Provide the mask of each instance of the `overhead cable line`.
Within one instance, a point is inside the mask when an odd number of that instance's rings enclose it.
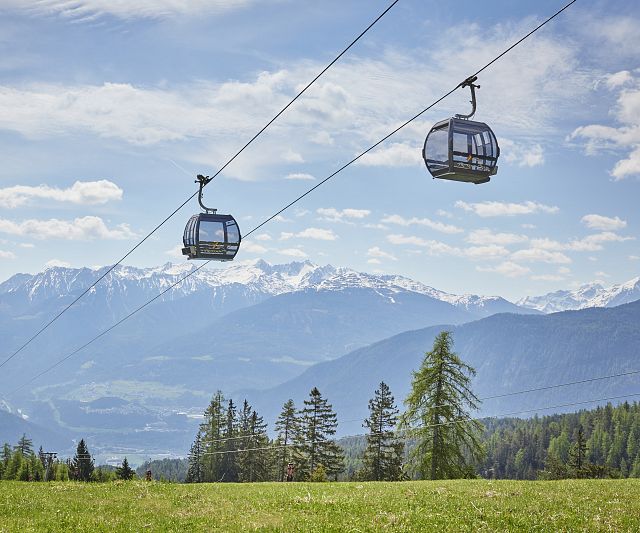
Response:
[[[286,210],[301,200],[309,194],[344,170],[408,125],[460,88],[464,82],[461,82],[431,104],[355,157],[327,177],[256,226],[245,235],[245,239]],[[34,380],[48,372],[73,355],[110,331],[167,292],[208,264],[209,260],[168,287],[158,295],[153,298],[95,337],[84,345],[62,359],[10,393],[13,394]],[[474,75],[483,71],[540,29],[577,1],[573,0],[567,4],[532,30],[478,70]],[[191,198],[195,197],[198,193],[194,193]]]
[[[78,296],[43,326],[15,351],[0,363],[0,369],[12,359],[45,331],[119,265],[194,198],[199,194],[197,190],[157,225],[131,249],[110,267]],[[395,0],[354,39],[302,89],[271,119],[223,165],[212,175],[211,179],[216,177],[222,172],[296,101],[346,53],[379,21],[401,0]]]
[[[543,391],[575,385],[622,377],[626,377],[640,374],[640,370],[634,370],[625,372],[589,378],[557,384],[527,389],[478,398],[480,402],[488,400],[514,396]],[[224,438],[200,441],[205,444],[223,442],[231,440],[239,440],[248,437],[226,437]],[[362,418],[342,420],[340,424],[362,421]],[[434,408],[444,407],[449,404],[431,406]],[[490,416],[482,418],[492,418]]]
[[[487,419],[511,417],[517,415],[547,410],[556,409],[592,403],[616,400],[627,398],[640,396],[640,392],[630,394],[573,402],[538,408],[497,414],[488,416],[473,418],[460,417],[449,421],[431,424],[416,426],[402,430],[394,431],[393,440],[407,440],[415,438],[415,435],[402,436],[398,436],[397,433],[409,433],[432,428],[452,425],[462,422],[469,422],[473,421],[480,422]],[[304,441],[290,444],[231,450],[224,450],[212,452],[202,452],[201,455],[215,455],[233,453],[239,453],[253,451],[278,449],[298,446],[311,443],[311,441]],[[387,434],[392,432],[373,432],[351,435],[347,435],[342,438],[364,437],[371,435],[373,436]],[[332,439],[335,444],[341,439]]]

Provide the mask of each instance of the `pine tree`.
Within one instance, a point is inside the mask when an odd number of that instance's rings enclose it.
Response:
[[[26,437],[26,434],[23,433],[23,435],[18,442],[18,443],[14,448],[14,450],[19,451],[23,457],[28,457],[33,451],[33,445],[32,440]]]
[[[327,475],[335,479],[344,469],[344,455],[340,447],[329,437],[335,434],[337,426],[337,416],[330,405],[322,396],[319,390],[315,386],[310,392],[309,399],[304,401],[305,406],[301,412],[301,429],[296,449],[297,469],[296,476],[300,479],[309,479],[318,466],[322,465]]]
[[[203,463],[201,439],[201,434],[199,430],[191,447],[188,458],[189,465],[188,468],[186,482],[191,483],[199,483],[203,481]]]
[[[587,447],[586,440],[584,436],[584,431],[581,425],[576,433],[576,440],[569,453],[569,460],[568,464],[572,471],[574,477],[579,478],[585,477],[588,465],[586,460],[587,454]]]
[[[477,409],[479,401],[470,388],[470,376],[475,375],[475,370],[461,360],[459,356],[452,352],[453,341],[451,332],[443,331],[435,339],[432,350],[426,353],[419,370],[413,373],[412,389],[405,402],[407,409],[401,420],[401,427],[406,428],[413,428],[418,442],[411,455],[417,470],[424,479],[440,479],[466,477],[473,475],[471,461],[475,461],[484,455],[479,439],[482,426],[471,418],[466,409]]]
[[[130,467],[127,458],[125,457],[120,467],[116,468],[116,478],[123,480],[130,480],[134,477],[135,473]]]
[[[402,459],[404,447],[403,442],[394,441],[394,430],[398,417],[398,410],[387,383],[381,382],[372,399],[369,400],[369,417],[364,422],[363,426],[369,430],[367,437],[367,445],[363,458],[363,468],[359,477],[368,481],[395,481],[402,478]]]
[[[74,479],[87,482],[91,480],[91,475],[94,469],[94,462],[84,440],[82,438],[77,447],[76,453],[70,465],[70,474],[72,474]]]
[[[232,400],[230,398],[226,411],[226,423],[222,434],[223,444],[220,465],[221,476],[219,480],[226,482],[238,482],[238,445],[237,441],[238,434],[236,408]]]
[[[293,447],[290,445],[299,438],[300,428],[300,423],[293,400],[289,399],[283,406],[282,410],[275,424],[276,434],[277,432],[275,443],[277,458],[276,462],[278,470],[276,478],[280,481],[284,481],[286,473],[286,468],[289,462],[293,462],[294,452]]]

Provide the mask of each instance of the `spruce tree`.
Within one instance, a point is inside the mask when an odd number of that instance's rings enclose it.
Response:
[[[4,476],[7,469],[8,465],[11,459],[12,455],[11,447],[8,443],[4,443],[2,451],[2,454],[0,458],[0,479],[8,479]]]
[[[203,481],[203,463],[201,437],[200,431],[197,432],[196,438],[191,447],[188,458],[188,468],[186,482],[189,483],[199,483]]]
[[[91,480],[91,475],[94,469],[94,462],[84,440],[82,438],[77,447],[76,453],[70,465],[70,474],[72,474],[74,479],[87,482]]]
[[[268,480],[269,476],[271,450],[269,448],[269,439],[267,433],[267,426],[262,417],[257,414],[245,400],[245,404],[241,418],[240,430],[242,438],[242,450],[238,455],[238,460],[239,480],[245,482],[255,482]],[[245,412],[248,407],[248,416]]]
[[[275,424],[276,433],[275,448],[277,459],[276,463],[278,470],[276,478],[280,481],[284,481],[286,473],[286,468],[289,462],[293,462],[294,452],[293,447],[290,445],[299,438],[300,428],[300,423],[293,400],[289,399],[283,406],[282,410]]]
[[[372,399],[369,400],[369,417],[364,422],[363,427],[367,428],[369,432],[366,437],[367,443],[363,458],[363,467],[359,477],[364,480],[371,481],[394,481],[402,479],[402,459],[404,448],[404,442],[394,440],[394,430],[398,417],[398,410],[387,383],[381,382]]]
[[[125,457],[120,467],[116,468],[116,477],[121,480],[130,480],[134,477],[135,473],[130,467],[127,458]]]
[[[222,435],[222,439],[223,446],[220,455],[221,458],[220,465],[221,476],[218,480],[226,482],[238,482],[238,445],[237,441],[238,434],[236,408],[232,400],[230,398],[226,411],[226,421]]]
[[[213,482],[218,481],[223,477],[222,466],[223,457],[221,453],[225,448],[225,441],[223,441],[223,436],[225,431],[226,417],[225,400],[221,391],[217,391],[204,413],[204,420],[200,427],[200,452],[202,468],[201,475],[201,481],[206,482]]]
[[[296,475],[298,479],[310,479],[317,467],[322,465],[328,476],[335,479],[344,469],[344,455],[340,447],[329,437],[336,433],[337,423],[337,416],[331,406],[315,386],[310,392],[309,399],[304,401],[305,406],[301,412],[301,429],[296,450],[297,468]]]
[[[576,432],[576,438],[575,442],[571,448],[569,454],[569,460],[568,464],[575,478],[584,478],[588,468],[586,457],[587,457],[587,446],[583,428],[581,425]]]
[[[470,388],[470,378],[476,371],[470,366],[462,361],[458,355],[452,352],[453,341],[451,332],[443,331],[435,339],[432,350],[426,353],[420,368],[413,373],[412,388],[405,402],[407,409],[401,420],[401,427],[412,430],[411,434],[416,436],[417,444],[411,454],[416,469],[422,478],[437,479],[468,477],[473,475],[473,468],[469,461],[473,461],[482,457],[483,453],[479,438],[482,426],[471,418],[468,409],[477,409],[479,401]]]

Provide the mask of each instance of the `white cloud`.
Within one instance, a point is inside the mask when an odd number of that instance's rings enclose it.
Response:
[[[268,250],[267,248],[261,245],[255,243],[249,240],[243,242],[241,246],[241,251],[254,254],[265,254]]]
[[[493,244],[502,245],[508,245],[523,242],[528,240],[528,236],[509,233],[493,233],[490,229],[484,228],[478,230],[474,230],[467,236],[466,241],[472,244],[483,245]]]
[[[380,263],[379,259],[388,259],[393,261],[397,261],[397,258],[393,255],[389,253],[384,251],[377,246],[368,249],[367,256],[371,257],[376,259],[376,263]],[[369,260],[368,263],[373,263],[373,260]]]
[[[71,188],[62,189],[46,185],[32,186],[19,185],[0,189],[0,207],[9,208],[16,208],[24,205],[34,198],[52,200],[62,202],[68,202],[81,205],[104,204],[113,200],[121,200],[123,193],[122,189],[112,182],[107,180],[86,182],[76,181]]]
[[[381,264],[381,261],[379,259],[375,258],[371,258],[367,260],[368,265],[369,264]]]
[[[427,218],[420,218],[414,217],[409,219],[405,218],[400,215],[388,215],[380,221],[383,223],[400,225],[406,227],[416,225],[425,226],[440,232],[449,234],[460,233],[464,231],[456,226],[436,221],[433,221]]]
[[[13,252],[2,250],[0,250],[0,259],[14,259],[17,257],[16,256]]]
[[[559,212],[559,208],[555,206],[550,206],[532,201],[528,201],[521,203],[508,203],[493,201],[489,201],[477,203],[469,203],[462,201],[456,201],[455,206],[469,212],[473,212],[477,215],[482,217],[511,216],[539,213],[549,213],[551,214]]]
[[[640,256],[636,255],[629,255],[628,258],[629,260],[636,261],[640,260]]]
[[[289,248],[287,249],[279,250],[278,252],[279,254],[291,257],[298,258],[307,258],[308,256],[305,252],[299,249],[295,248]]]
[[[565,279],[565,277],[561,275],[555,274],[545,274],[541,275],[533,275],[529,278],[536,281],[550,281],[552,282],[557,281],[561,281]]]
[[[365,218],[370,215],[371,211],[366,209],[360,209],[348,208],[341,210],[334,208],[318,208],[316,212],[320,215],[323,220],[334,222],[346,222],[350,220],[356,220]]]
[[[280,240],[287,240],[293,238],[305,238],[317,240],[332,241],[336,240],[338,237],[332,230],[328,229],[317,228],[311,227],[297,233],[289,232],[282,232],[280,236]]]
[[[85,216],[72,221],[55,219],[44,220],[30,219],[19,223],[5,219],[0,219],[0,232],[42,240],[51,238],[71,240],[116,239],[128,239],[133,238],[137,235],[131,230],[128,224],[121,224],[110,230],[100,217],[92,216]]]
[[[615,89],[621,86],[631,83],[634,80],[631,74],[628,70],[624,70],[611,74],[605,75],[603,79],[608,89]]]
[[[506,261],[494,266],[479,266],[475,269],[481,272],[488,272],[495,273],[512,278],[524,276],[532,271],[528,268],[511,261]]]
[[[52,259],[48,261],[44,264],[45,269],[50,268],[59,267],[70,268],[71,264],[68,262],[56,259]]]
[[[256,234],[253,238],[256,240],[263,241],[271,241],[272,239],[271,235],[267,233],[262,233],[257,235]]]
[[[608,242],[622,242],[632,240],[634,240],[634,237],[627,237],[621,236],[613,232],[600,232],[602,233],[593,234],[581,239],[571,241],[567,246],[567,249],[578,251],[598,251],[603,249],[603,243]]]
[[[55,14],[74,20],[88,21],[104,15],[110,15],[123,19],[146,18],[158,19],[171,18],[178,16],[201,16],[210,14],[215,15],[249,6],[257,0],[192,0],[186,1],[164,0],[78,0],[71,2],[64,0],[3,0],[2,5],[9,8],[25,10],[30,13],[49,14]]]
[[[404,167],[420,165],[422,160],[421,149],[404,143],[392,143],[388,146],[379,148],[366,154],[356,162],[356,164],[366,166]]]
[[[512,254],[511,258],[516,261],[531,262],[540,262],[556,264],[566,264],[571,263],[571,258],[560,252],[554,252],[539,248],[531,248],[517,251]]]
[[[286,176],[285,175],[285,179],[290,180],[302,180],[313,181],[316,179],[313,175],[306,173],[291,173]]]
[[[611,275],[603,271],[597,271],[599,272],[595,272],[594,275],[600,278],[610,278],[611,276]]]
[[[176,259],[182,259],[186,257],[182,254],[182,250],[183,246],[181,245],[176,245],[170,249],[165,251],[165,254]]]
[[[453,214],[447,211],[442,209],[438,209],[436,212],[437,215],[443,217],[449,218],[453,218]]]
[[[448,255],[458,257],[465,257],[472,260],[486,260],[499,258],[509,254],[508,250],[501,245],[474,246],[466,248],[459,248],[440,241],[428,240],[415,236],[407,236],[400,234],[391,234],[386,237],[388,242],[397,245],[408,245],[421,247],[426,249],[429,254],[435,256]]]
[[[581,220],[588,228],[605,231],[609,231],[621,229],[627,226],[627,222],[621,219],[617,216],[613,218],[595,214],[591,214],[583,216]]]
[[[618,94],[615,106],[611,111],[618,123],[617,127],[607,125],[593,124],[577,127],[569,137],[569,140],[583,140],[586,154],[592,155],[604,150],[627,150],[627,156],[617,161],[610,173],[616,181],[632,176],[640,175],[640,77],[634,77],[629,71],[623,71],[612,75],[607,80],[607,86],[612,89],[618,89]]]
[[[544,164],[545,160],[543,147],[538,143],[533,144],[525,143],[518,143],[506,138],[502,138],[498,140],[502,156],[509,163],[522,167],[536,167]]]

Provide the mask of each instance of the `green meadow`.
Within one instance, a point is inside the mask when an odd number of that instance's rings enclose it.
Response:
[[[56,482],[48,483],[0,482],[0,532],[55,531],[292,531],[330,531],[351,532],[376,531],[640,531],[640,479],[620,480],[506,481],[471,480],[399,482],[395,483],[340,483],[176,484],[138,481],[105,483]]]

